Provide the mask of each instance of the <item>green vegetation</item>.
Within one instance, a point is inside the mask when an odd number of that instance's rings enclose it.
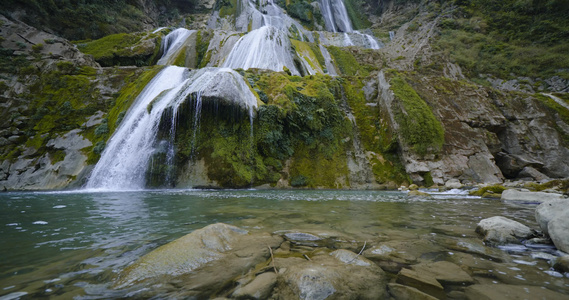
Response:
[[[340,70],[341,74],[347,76],[352,76],[356,75],[365,77],[369,73],[363,68],[361,66],[354,57],[349,50],[344,48],[332,46],[328,46],[327,48],[330,53],[333,57],[336,64]]]
[[[160,34],[134,33],[129,34],[123,33],[106,36],[98,40],[90,41],[76,41],[78,49],[84,53],[92,55],[97,62],[104,66],[129,65],[144,66],[153,64],[156,61],[160,46],[161,38]],[[150,40],[150,45],[146,41]]]
[[[526,188],[536,191],[542,191],[546,189],[556,188],[562,191],[565,191],[569,189],[569,179],[555,179],[542,184],[540,184],[532,182],[525,185]]]
[[[202,68],[206,66],[209,62],[211,58],[211,52],[207,52],[210,42],[213,37],[213,32],[211,31],[200,30],[197,34],[196,49],[197,58],[196,61],[196,67]]]
[[[400,127],[400,133],[405,143],[416,153],[420,155],[424,155],[428,153],[437,153],[441,150],[444,143],[444,129],[440,121],[434,115],[430,108],[425,102],[406,81],[402,74],[392,71],[390,77],[391,88],[398,102],[394,104],[395,118]]]
[[[363,83],[357,77],[342,80],[342,87],[347,101],[356,120],[359,136],[365,150],[374,154],[369,156],[375,178],[380,183],[393,182],[400,184],[410,181],[400,160],[397,152],[398,146],[396,138],[393,136],[392,131],[387,122],[382,122],[381,111],[377,106],[367,106],[365,98],[363,94]]]
[[[458,63],[470,77],[475,77],[479,74],[492,74],[498,77],[506,79],[518,76],[524,76],[546,78],[556,75],[569,79],[569,57],[565,54],[569,53],[569,2],[562,0],[536,1],[526,1],[510,0],[500,1],[478,0],[459,0],[454,1],[458,6],[454,13],[454,17],[443,19],[440,24],[442,31],[441,37],[437,43],[439,49],[449,55],[451,59]]]
[[[22,16],[22,21],[37,28],[50,28],[58,35],[72,40],[97,39],[110,34],[140,31],[149,20],[145,12],[153,10],[159,11],[160,6],[169,8],[158,15],[158,26],[163,26],[180,20],[180,14],[196,12],[196,0],[161,0],[141,1],[119,0],[88,0],[78,1],[64,0],[52,1],[30,0],[4,0],[0,9],[1,14],[8,16],[14,11],[23,10],[27,13]]]
[[[471,192],[468,194],[475,196],[488,197],[490,193],[491,194],[494,194],[500,196],[503,191],[507,189],[501,185],[493,185],[491,186],[487,186]]]

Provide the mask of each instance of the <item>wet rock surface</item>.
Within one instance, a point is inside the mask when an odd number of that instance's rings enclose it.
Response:
[[[481,221],[476,228],[476,232],[484,236],[484,241],[489,244],[493,245],[497,245],[511,243],[519,243],[522,239],[526,239],[532,236],[534,233],[530,228],[516,221],[499,216],[488,218]]]
[[[547,201],[563,199],[565,198],[563,194],[554,193],[538,192],[522,191],[514,189],[509,189],[502,192],[501,201],[517,201],[526,202],[541,203]]]
[[[569,299],[569,296],[565,295],[537,286],[519,286],[500,284],[483,284],[479,285],[473,285],[465,289],[467,299],[471,300],[502,299],[546,299]]]

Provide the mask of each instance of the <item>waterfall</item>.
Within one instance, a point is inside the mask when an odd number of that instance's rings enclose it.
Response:
[[[183,45],[187,39],[195,30],[189,30],[182,28],[180,28],[173,31],[166,36],[163,40],[161,45],[162,53],[163,53],[162,57],[158,60],[157,65],[165,65],[170,64],[170,58],[174,56],[174,55]]]
[[[86,185],[87,189],[132,190],[144,189],[146,182],[145,175],[152,155],[160,151],[160,146],[157,140],[158,128],[166,110],[172,109],[171,129],[170,134],[175,134],[176,120],[180,105],[191,96],[195,97],[196,103],[194,121],[194,133],[199,124],[199,116],[203,97],[223,97],[223,101],[248,109],[251,119],[254,110],[257,106],[257,100],[241,75],[231,69],[223,68],[207,68],[191,71],[185,68],[169,66],[163,70],[148,84],[137,98],[117,130],[110,139],[91,175]],[[173,136],[170,136],[166,159],[173,163],[173,148]]]
[[[108,141],[99,161],[94,168],[86,184],[86,189],[117,190],[134,190],[143,189],[146,184],[146,173],[153,155],[160,153],[166,153],[166,162],[167,166],[173,166],[175,158],[175,151],[174,144],[179,107],[190,97],[195,100],[194,131],[194,144],[198,129],[201,111],[202,98],[206,97],[210,101],[224,101],[228,104],[237,106],[248,110],[252,122],[253,112],[257,105],[257,99],[241,75],[229,68],[205,68],[191,71],[185,68],[173,66],[167,66],[156,75],[141,92],[130,108],[117,129]],[[168,64],[169,59],[179,50],[193,31],[178,28],[165,37],[162,45],[163,55],[158,64]],[[166,141],[157,141],[160,122],[167,122],[170,130]],[[171,120],[165,120],[165,116],[167,111],[171,111]],[[174,180],[168,172],[166,181]]]
[[[353,30],[351,22],[344,4],[342,0],[319,0],[320,5],[322,14],[324,18],[325,24],[327,30],[333,32],[352,32]]]
[[[157,104],[163,104],[174,97],[177,93],[181,84],[187,79],[188,69],[177,67],[167,67],[154,77],[137,98],[118,128],[108,142],[86,185],[87,189],[131,190],[142,189],[145,185],[145,174],[148,162],[155,149],[154,144],[162,111],[158,109]],[[150,113],[146,109],[155,99],[162,100],[155,104]]]
[[[395,37],[395,35],[394,31],[389,31],[390,42],[391,40],[392,42]]]
[[[345,6],[343,0],[319,0],[321,12],[324,18],[326,29],[332,32],[343,32],[343,44],[340,46],[352,46],[356,45],[348,34],[357,35],[363,37],[364,41],[358,43],[357,45],[372,49],[381,49],[380,45],[374,37],[368,34],[362,33],[353,29],[352,24],[350,20]]]
[[[285,67],[289,69],[293,75],[300,75],[299,71],[295,65],[292,57],[290,40],[284,32],[272,26],[265,26],[252,31],[239,39],[224,62],[223,67],[234,69],[240,68],[245,69],[255,68],[272,70],[279,72]]]

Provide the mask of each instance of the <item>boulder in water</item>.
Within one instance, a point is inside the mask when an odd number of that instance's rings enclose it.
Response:
[[[162,246],[147,254],[121,272],[115,286],[119,288],[125,288],[138,283],[158,283],[175,281],[183,283],[182,289],[187,291],[187,295],[206,297],[223,287],[225,283],[248,271],[258,264],[267,260],[271,255],[268,247],[277,248],[282,242],[282,238],[266,234],[251,234],[237,227],[221,223],[217,223],[195,231],[172,242]]]
[[[539,192],[522,191],[515,189],[509,189],[502,192],[501,199],[503,201],[516,201],[537,203],[541,203],[546,201],[553,200],[563,199],[564,197],[562,194]]]
[[[499,245],[511,243],[519,243],[520,240],[529,238],[534,235],[534,232],[528,227],[516,221],[500,216],[493,217],[481,220],[476,228],[476,232],[484,236],[484,242],[493,245]]]
[[[552,200],[546,201],[537,206],[535,213],[535,218],[542,231],[547,235],[549,235],[548,224],[551,220],[559,214],[569,209],[569,199],[565,200],[566,199],[560,199],[556,200]]]
[[[293,265],[286,269],[278,279],[277,288],[281,299],[386,299],[386,275],[377,265],[367,259],[347,250],[338,250],[326,255],[320,255],[313,257],[311,261]]]
[[[557,214],[549,221],[548,226],[548,231],[551,238],[553,242],[558,249],[567,253],[569,253],[569,209],[566,209],[561,212]]]

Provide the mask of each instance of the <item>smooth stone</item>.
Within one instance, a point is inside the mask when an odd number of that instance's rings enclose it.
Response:
[[[269,247],[276,248],[283,242],[281,237],[264,234],[250,234],[246,231],[234,226],[221,223],[217,223],[204,227],[156,249],[145,255],[120,273],[115,285],[116,288],[123,288],[139,283],[146,283],[151,284],[168,282],[173,280],[185,282],[184,290],[196,291],[203,297],[207,297],[209,292],[213,292],[222,285],[242,274],[246,273],[258,264],[266,261],[270,256]]]
[[[331,255],[319,255],[312,257],[312,260],[299,264],[293,265],[288,268],[278,277],[277,284],[278,294],[281,299],[383,299],[387,298],[387,293],[386,289],[387,279],[383,270],[368,260],[362,257],[357,258],[370,265],[362,266],[358,263],[344,262],[343,259],[358,254],[348,255],[342,252],[348,250],[342,250],[338,253],[331,252]]]
[[[569,209],[566,209],[555,216],[548,224],[548,231],[552,241],[557,248],[558,249],[566,253],[569,253]]]
[[[569,296],[565,295],[537,286],[510,285],[506,284],[480,284],[467,287],[465,291],[468,300],[493,300],[498,299],[507,300],[530,299],[549,299],[564,300],[569,299]]]
[[[445,187],[449,189],[459,189],[463,187],[462,183],[457,179],[451,179],[446,182],[445,183]]]
[[[233,292],[232,296],[236,298],[253,299],[267,299],[270,295],[277,281],[277,275],[272,272],[266,272],[255,277],[255,279],[243,287],[239,287]]]
[[[549,235],[548,224],[551,220],[564,211],[569,210],[569,199],[560,199],[554,200],[546,201],[537,206],[535,210],[535,217],[536,221],[543,232],[547,235]]]
[[[554,269],[560,272],[569,272],[569,255],[565,255],[557,258],[554,263],[553,266]]]
[[[417,289],[413,287],[403,285],[395,283],[389,283],[388,288],[390,295],[396,300],[434,300],[438,299],[434,297],[422,292]]]
[[[433,277],[440,283],[443,285],[453,285],[474,284],[474,279],[467,273],[457,265],[453,263],[446,261],[439,261],[432,263],[425,263],[411,266],[411,269],[418,273]]]
[[[557,200],[565,198],[562,194],[539,192],[521,191],[514,189],[509,189],[502,192],[501,201],[516,201],[527,202],[540,203],[551,200]]]
[[[409,185],[408,189],[412,191],[418,190],[419,188],[417,184],[412,184],[410,185]]]
[[[408,195],[411,196],[417,196],[426,197],[431,196],[427,193],[416,190],[412,190],[410,191],[409,191]]]
[[[409,269],[403,268],[397,276],[396,283],[402,284],[408,286],[416,288],[420,291],[439,299],[445,299],[446,297],[443,286],[433,277],[426,274],[422,273]]]
[[[475,231],[484,236],[484,242],[493,245],[501,245],[511,243],[519,243],[521,239],[526,239],[533,236],[534,232],[528,227],[516,221],[500,216],[493,217],[481,220],[478,224]]]

